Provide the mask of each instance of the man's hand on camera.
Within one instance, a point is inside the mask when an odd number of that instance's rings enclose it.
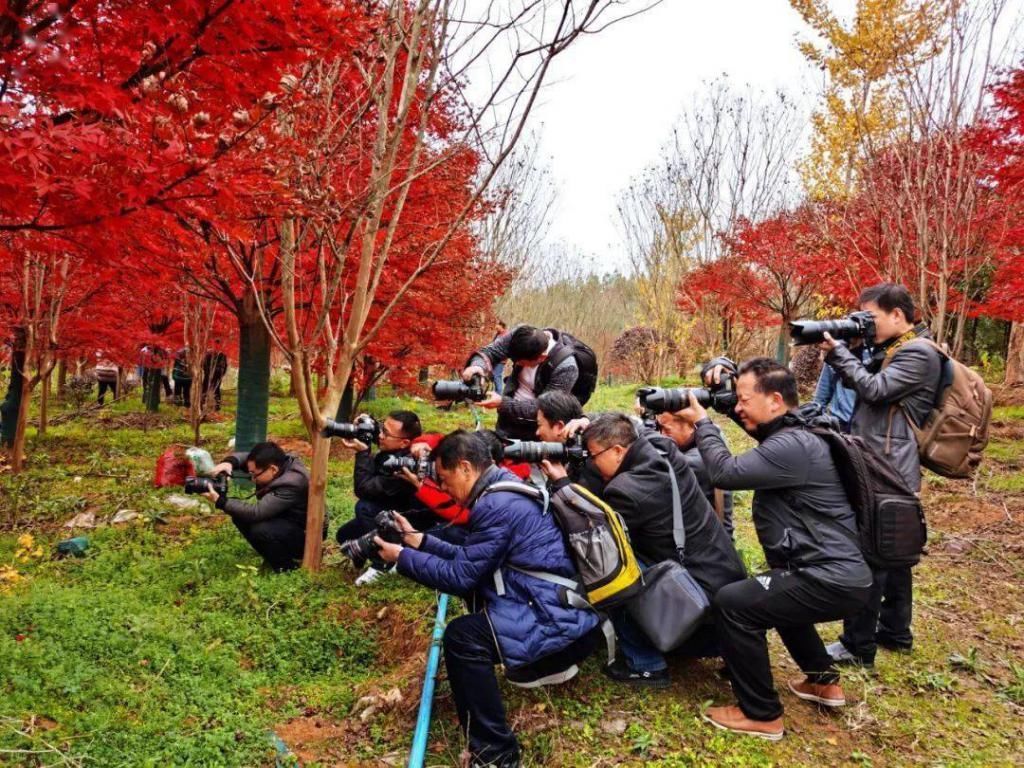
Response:
[[[395,544],[386,542],[378,536],[373,539],[378,548],[378,555],[381,560],[390,563],[394,563],[398,560],[400,553],[403,548],[402,544]]]
[[[232,475],[234,468],[230,462],[221,462],[214,467],[210,476],[216,477],[222,474]]]
[[[216,505],[221,495],[215,490],[211,488],[201,495],[212,503],[212,504]]]
[[[463,381],[467,382],[471,381],[473,377],[477,375],[486,377],[486,373],[481,366],[473,365],[464,369],[462,376]]]
[[[540,462],[541,470],[549,480],[554,481],[568,477],[568,473],[565,465],[553,463],[549,460],[545,459]]]
[[[689,403],[688,407],[677,412],[674,415],[690,424],[695,424],[703,419],[708,418],[708,414],[704,407],[700,405],[692,392],[688,392]]]
[[[409,483],[418,490],[422,487],[422,481],[420,477],[406,467],[403,467],[398,476]]]
[[[354,450],[357,452],[364,452],[369,450],[369,446],[361,441],[356,439],[342,439],[341,442],[344,447]]]
[[[716,365],[705,373],[704,380],[705,386],[721,385],[723,373],[727,375],[730,373],[726,367],[722,365]]]
[[[409,451],[412,456],[418,459],[422,458],[430,453],[432,449],[427,443],[419,442],[411,444]]]
[[[839,346],[839,342],[834,339],[828,332],[823,333],[824,341],[819,343],[819,348],[823,350],[827,353]]]
[[[495,392],[491,392],[486,397],[486,398],[478,403],[479,406],[488,409],[496,409],[500,407],[502,403],[502,395]]]
[[[563,429],[563,437],[566,439],[570,439],[576,436],[577,433],[585,431],[590,424],[590,420],[586,416],[574,419],[567,423]]]

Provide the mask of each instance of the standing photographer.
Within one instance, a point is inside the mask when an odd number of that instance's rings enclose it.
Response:
[[[437,521],[435,517],[418,507],[415,501],[416,488],[404,479],[401,474],[384,469],[385,462],[391,457],[409,457],[411,443],[422,434],[422,427],[418,416],[412,411],[397,410],[390,412],[379,427],[378,438],[379,451],[374,455],[369,444],[357,439],[341,439],[342,445],[355,451],[353,479],[354,494],[357,498],[353,518],[338,529],[336,536],[339,543],[355,539],[375,529],[375,518],[382,510],[393,510],[409,514],[419,527],[427,527]],[[355,582],[359,586],[371,584],[388,570],[371,565]]]
[[[219,509],[228,514],[236,527],[253,548],[262,556],[267,567],[276,572],[296,569],[301,563],[304,548],[309,477],[308,471],[299,458],[286,453],[273,442],[257,443],[248,453],[233,454],[214,467],[212,475],[231,474],[240,470],[246,470],[256,487],[256,504],[229,497],[212,488],[203,495]],[[326,539],[327,525],[326,519],[322,535]]]
[[[498,364],[511,359],[513,367],[501,394],[493,391],[479,406],[498,410],[497,429],[503,437],[527,440],[532,439],[537,429],[537,397],[547,391],[558,390],[575,394],[585,402],[596,384],[597,368],[592,353],[568,334],[554,329],[541,329],[521,324],[481,349],[471,357],[461,377],[468,382],[477,376],[487,379]],[[589,352],[585,359],[586,367],[582,370],[577,356],[581,350]]]
[[[915,325],[916,313],[911,293],[902,285],[880,284],[864,290],[860,297],[860,309],[871,313],[874,320],[873,356],[868,366],[826,333],[822,346],[827,352],[826,363],[835,369],[845,385],[856,392],[857,400],[852,419],[851,433],[862,437],[882,455],[888,457],[911,491],[920,492],[921,472],[917,440],[908,420],[921,427],[935,405],[942,375],[942,358],[930,343],[914,343],[919,339],[929,339],[930,335],[925,324]],[[909,651],[912,647],[912,571],[910,567],[874,571],[874,584],[868,604],[862,613],[846,621],[839,642],[829,645],[829,652],[837,661],[872,666],[878,647]]]
[[[773,683],[765,631],[774,627],[806,678],[789,682],[790,689],[800,698],[832,707],[846,704],[835,667],[814,625],[853,615],[866,604],[872,576],[856,541],[856,520],[826,442],[803,427],[805,422],[794,412],[799,403],[796,379],[788,369],[770,358],[756,358],[743,363],[737,372],[730,360],[718,359],[710,383],[718,382],[723,371],[735,376],[736,400],[728,414],[759,443],[754,449],[734,458],[708,414],[691,394],[689,406],[676,415],[695,425],[698,446],[712,483],[724,489],[753,489],[752,516],[770,571],[721,588],[714,600],[721,646],[738,706],[711,707],[704,717],[716,727],[771,740],[783,738],[782,704]]]
[[[376,538],[382,560],[395,563],[401,574],[431,588],[468,599],[472,612],[449,621],[443,639],[446,669],[462,731],[467,734],[472,766],[520,766],[519,743],[508,724],[494,667],[501,663],[510,681],[529,687],[566,681],[578,672],[577,664],[593,650],[599,638],[597,615],[568,605],[562,596],[565,588],[538,578],[527,571],[543,571],[564,578],[575,579],[575,569],[566,550],[564,537],[552,515],[544,514],[540,503],[529,496],[507,490],[489,491],[497,483],[517,480],[512,474],[494,465],[489,448],[478,435],[460,430],[445,437],[434,451],[436,473],[443,487],[458,503],[470,509],[468,537],[460,547],[417,532],[401,515],[396,518],[403,535],[403,544],[391,544]]]

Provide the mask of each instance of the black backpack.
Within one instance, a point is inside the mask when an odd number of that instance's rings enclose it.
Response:
[[[808,430],[826,442],[857,521],[859,545],[866,560],[871,566],[882,569],[912,566],[918,562],[925,548],[927,537],[925,518],[920,500],[886,458],[878,453],[860,437],[845,434],[823,426],[807,425]]]
[[[548,328],[544,330],[557,333],[559,342],[548,362],[552,371],[570,355],[575,357],[579,371],[578,377],[571,392],[582,405],[586,404],[595,391],[598,380],[598,366],[596,354],[588,345],[566,332]]]

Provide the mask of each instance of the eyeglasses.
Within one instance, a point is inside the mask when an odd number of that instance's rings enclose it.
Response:
[[[269,466],[255,473],[250,474],[251,479],[255,479],[261,476],[273,467]]]
[[[388,431],[386,427],[381,426],[381,435],[384,437],[394,439],[406,439],[402,435],[398,434],[393,434]]]
[[[595,460],[604,453],[616,447],[618,447],[614,445],[605,448],[595,453],[590,454],[591,460]]]

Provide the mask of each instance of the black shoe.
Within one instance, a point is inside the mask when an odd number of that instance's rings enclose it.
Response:
[[[889,641],[878,638],[876,638],[876,643],[878,647],[893,652],[908,654],[912,652],[912,643],[902,643]]]
[[[519,750],[515,750],[487,757],[483,759],[477,756],[472,756],[470,764],[471,768],[520,768],[521,764],[521,758]]]
[[[613,681],[654,688],[667,688],[670,684],[670,676],[667,668],[652,672],[638,672],[631,669],[624,660],[617,659],[612,664],[602,667],[603,673]]]

